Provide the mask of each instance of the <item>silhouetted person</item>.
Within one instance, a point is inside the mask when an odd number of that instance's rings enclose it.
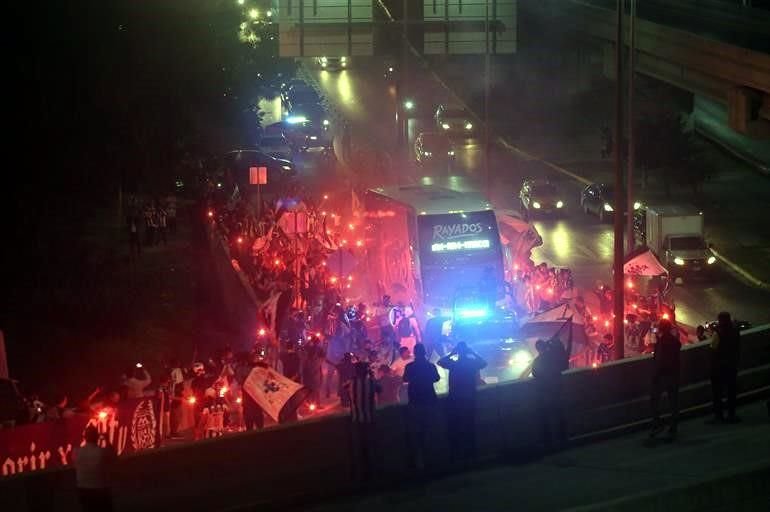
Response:
[[[570,337],[566,351],[559,339],[553,339],[547,342],[538,339],[535,346],[538,354],[533,363],[532,373],[534,378],[539,415],[540,419],[542,443],[546,452],[564,446],[567,440],[566,425],[563,414],[561,391],[562,372],[568,368],[572,342]]]
[[[354,366],[354,376],[346,385],[346,390],[349,396],[351,413],[351,422],[353,477],[364,480],[368,480],[376,470],[377,458],[377,441],[375,433],[375,395],[380,392],[380,387],[371,374],[368,363],[364,362],[357,362]]]
[[[76,450],[74,462],[79,499],[83,512],[97,511],[102,512],[108,512],[113,509],[112,498],[109,482],[110,471],[115,458],[115,453],[111,446],[103,447],[99,446],[100,436],[96,427],[92,425],[87,427],[84,434],[85,444]]]
[[[426,321],[424,332],[424,343],[428,360],[434,351],[440,357],[445,356],[443,343],[444,342],[443,327],[444,323],[450,319],[441,315],[441,310],[435,307],[432,311],[432,316]]]
[[[660,398],[663,392],[667,393],[671,414],[668,435],[669,440],[673,440],[677,436],[678,414],[678,396],[680,373],[680,354],[681,344],[677,330],[669,320],[663,319],[658,324],[653,359],[654,369],[651,394],[651,405],[653,417],[653,425],[649,437],[654,437],[663,431],[664,425],[660,417]]]
[[[471,462],[476,456],[476,435],[475,422],[477,385],[479,381],[479,372],[487,365],[486,361],[467,346],[464,342],[459,342],[451,353],[438,361],[438,365],[449,371],[449,393],[447,403],[447,415],[451,461]]]
[[[724,415],[722,398],[726,391],[727,399],[727,421],[736,422],[740,420],[736,415],[737,375],[740,353],[740,333],[733,323],[730,314],[722,311],[718,316],[718,322],[711,342],[712,356],[712,364],[711,375],[714,422],[718,423],[725,420]]]
[[[427,443],[427,439],[431,432],[432,420],[436,413],[436,406],[438,401],[433,384],[441,380],[435,365],[427,361],[425,347],[421,344],[416,344],[414,350],[414,360],[405,366],[403,381],[408,384],[407,392],[408,396],[407,421],[410,467],[420,469],[424,468]]]

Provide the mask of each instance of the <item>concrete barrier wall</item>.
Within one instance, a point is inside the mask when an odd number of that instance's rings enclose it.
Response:
[[[341,415],[253,433],[244,433],[183,446],[165,448],[120,459],[115,476],[115,491],[118,510],[213,510],[248,505],[270,504],[272,508],[336,495],[354,490],[350,472],[349,418]],[[649,418],[648,393],[652,360],[647,356],[611,364],[598,369],[571,370],[564,376],[565,407],[571,435],[577,436]],[[477,438],[480,459],[492,459],[529,453],[538,440],[535,394],[531,380],[487,386],[478,393]],[[55,470],[22,475],[0,480],[0,511],[44,510],[61,511],[77,510],[72,470]],[[407,461],[405,407],[391,406],[377,411],[377,438],[385,477],[398,482],[403,476]],[[740,376],[740,390],[758,389],[770,383],[770,327],[746,332],[743,338],[744,369]],[[682,409],[710,401],[708,346],[696,345],[685,349],[682,355],[684,381],[680,399]],[[442,403],[436,410],[434,435],[429,439],[431,469],[440,472],[448,466],[448,447]]]

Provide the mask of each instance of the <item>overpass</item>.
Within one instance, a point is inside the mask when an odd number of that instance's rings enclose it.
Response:
[[[749,147],[770,141],[770,11],[746,7],[717,0],[646,0],[637,2],[636,31],[636,68],[638,72],[693,93],[696,112],[700,108],[709,115],[716,113],[720,118],[718,124],[729,126],[730,130],[718,130],[707,135],[730,140],[733,145]],[[598,41],[603,45],[603,72],[613,79],[615,74],[614,63],[616,20],[616,0],[546,0],[537,2],[521,1],[520,8],[532,16],[558,27],[577,38]],[[760,146],[755,160],[764,161],[761,166],[770,166],[770,151]],[[624,16],[625,45],[629,43],[629,15]]]

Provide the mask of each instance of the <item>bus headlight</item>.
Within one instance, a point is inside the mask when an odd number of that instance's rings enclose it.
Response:
[[[685,265],[685,260],[680,257],[675,257],[674,259],[674,263],[677,265],[681,266]]]
[[[562,208],[564,205],[563,201],[557,201],[556,206],[558,208]]]
[[[612,206],[608,203],[604,203],[603,207],[605,212],[613,212],[614,210]]]
[[[715,263],[716,261],[716,257],[712,255],[707,260],[707,264],[711,265]]]
[[[526,367],[528,365],[532,362],[533,358],[530,352],[526,350],[522,349],[515,352],[509,361],[510,366]]]
[[[539,202],[535,201],[532,204],[533,208],[538,209],[542,208],[541,207],[541,204]]]
[[[442,123],[442,125],[441,125],[444,130],[448,130],[450,129],[450,125],[447,123]]]
[[[465,124],[465,129],[468,130],[472,130],[473,128],[473,124],[469,122]]]

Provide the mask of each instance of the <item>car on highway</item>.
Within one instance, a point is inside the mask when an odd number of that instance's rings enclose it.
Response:
[[[292,160],[293,154],[293,150],[287,138],[282,134],[269,134],[263,136],[260,140],[259,145],[260,151],[273,157],[288,160]]]
[[[519,194],[520,207],[523,214],[528,217],[538,214],[558,214],[564,211],[566,203],[565,198],[555,185],[544,179],[525,179],[522,184]]]
[[[310,86],[304,83],[298,83],[285,89],[281,96],[282,101],[285,106],[291,109],[296,105],[320,103],[320,98],[316,90]]]
[[[601,183],[597,183],[586,186],[581,193],[580,200],[580,204],[584,213],[597,215],[601,221],[611,218],[614,210],[613,206],[614,200],[613,189],[608,185]]]
[[[440,104],[437,109],[434,116],[436,125],[438,130],[451,135],[461,135],[472,136],[475,132],[475,127],[471,116],[464,107],[458,105],[446,104]]]
[[[316,102],[311,103],[293,103],[285,116],[285,120],[288,124],[295,125],[311,125],[320,128],[328,129],[330,125],[329,118],[330,117],[324,106]]]
[[[447,164],[453,160],[455,156],[455,151],[449,140],[444,134],[436,132],[422,132],[417,137],[414,144],[415,159],[417,163],[421,165],[436,164]]]
[[[332,71],[336,71],[346,69],[348,65],[348,58],[345,56],[325,56],[317,58],[318,62],[322,69]]]

